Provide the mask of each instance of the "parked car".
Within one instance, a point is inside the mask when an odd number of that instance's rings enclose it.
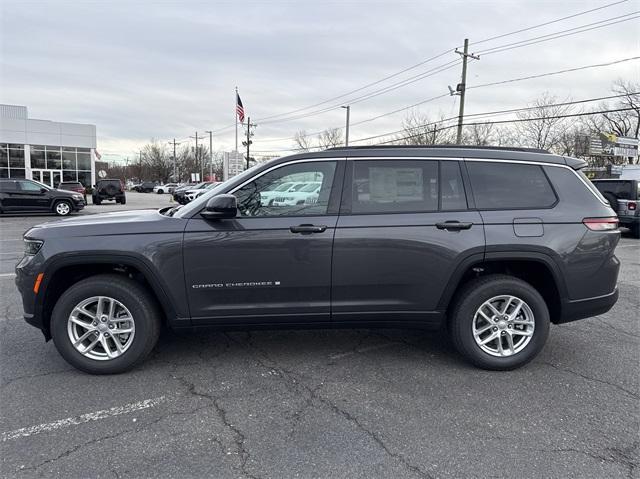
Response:
[[[640,180],[636,179],[595,179],[591,181],[603,195],[617,214],[621,226],[628,227],[634,237],[640,238]]]
[[[163,184],[154,186],[153,191],[154,192],[158,194],[168,193],[172,193],[175,188],[179,186],[178,185],[177,183],[165,183],[167,184]]]
[[[341,148],[289,156],[255,166],[182,207],[122,212],[69,219],[62,224],[42,224],[24,233],[25,255],[16,268],[16,283],[21,293],[26,321],[42,330],[70,365],[94,374],[123,372],[138,364],[154,349],[162,324],[176,329],[208,326],[220,328],[389,327],[446,328],[458,353],[474,365],[491,370],[510,370],[528,363],[543,349],[552,323],[558,324],[606,313],[618,299],[617,279],[620,263],[614,253],[620,237],[616,214],[594,185],[579,171],[587,162],[538,150],[470,147],[393,147]],[[261,193],[306,175],[322,183],[317,200],[307,205],[264,205]]]
[[[298,190],[281,194],[274,197],[273,202],[273,206],[290,206],[308,203],[311,198],[317,198],[317,197],[322,185],[318,182],[312,182],[306,184]]]
[[[145,181],[134,186],[134,190],[138,192],[145,193],[153,192],[156,185],[154,182],[149,181]]]
[[[68,181],[64,181],[58,185],[57,189],[69,191],[73,191],[82,195],[84,200],[85,204],[87,203],[86,188],[79,182]]]
[[[188,190],[185,192],[186,202],[187,203],[202,195],[207,193],[210,190],[218,186],[222,182],[212,182],[203,188],[195,190],[190,191]]]
[[[117,203],[126,204],[126,196],[122,182],[118,179],[100,179],[93,188],[92,197],[92,203],[99,206],[104,200],[113,200]]]
[[[33,212],[50,212],[60,216],[66,216],[75,211],[83,209],[86,204],[82,194],[66,190],[54,189],[41,183],[32,180],[22,179],[0,178],[0,213]]]
[[[190,201],[187,195],[207,187],[214,182],[205,181],[197,184],[191,187],[186,188],[182,188],[175,190],[173,195],[173,199],[180,204],[186,204]]]
[[[262,204],[267,205],[272,205],[275,200],[276,196],[282,195],[300,190],[307,185],[307,183],[301,182],[285,182],[285,183],[273,185],[271,187],[272,189],[267,190],[260,193],[261,200]]]

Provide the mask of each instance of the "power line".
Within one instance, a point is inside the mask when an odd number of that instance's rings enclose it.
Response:
[[[449,49],[436,55],[421,61],[392,74],[345,93],[308,106],[274,115],[258,118],[256,121],[264,123],[267,120],[290,115],[291,114],[297,113],[329,103],[335,100],[340,99],[386,81],[446,55],[450,53],[453,49]],[[567,16],[503,34],[474,42],[471,45],[476,45],[531,30],[597,11],[629,1],[627,0],[621,0],[615,2]]]
[[[590,13],[597,11],[629,1],[630,0],[620,0],[603,6],[584,11],[557,19],[521,29],[511,32],[504,34],[499,35],[474,42],[471,43],[471,45],[477,45],[516,34],[521,33],[546,26]]]
[[[640,56],[636,56],[605,63],[594,64],[578,67],[528,76],[477,85],[468,86],[467,89],[474,89],[522,81],[578,71],[594,68],[598,68],[640,59]],[[408,106],[385,113],[366,119],[351,123],[352,127],[403,111],[408,110],[417,106],[449,96],[448,92],[447,94],[435,96]],[[263,142],[280,141],[286,141],[295,140],[295,136],[277,139],[268,139],[262,140]],[[311,133],[307,136],[313,136],[322,132],[322,131]],[[361,140],[353,140],[352,143],[356,142]],[[336,127],[342,129],[345,127]]]
[[[542,116],[534,118],[524,119],[519,119],[503,120],[483,122],[476,122],[463,124],[463,126],[490,125],[509,123],[517,123],[533,121],[568,118],[585,116],[635,110],[631,107],[623,108],[608,110],[602,110],[590,112],[585,112],[572,114],[549,116]],[[418,137],[423,134],[414,134],[378,143],[377,144],[381,145]],[[434,129],[433,132],[441,131],[457,127],[457,125],[450,125]]]
[[[639,18],[638,14],[640,11],[636,11],[627,14],[593,23],[579,26],[574,28],[535,37],[510,44],[497,46],[477,53],[487,56],[486,55],[497,53],[545,42],[594,30],[610,26]]]

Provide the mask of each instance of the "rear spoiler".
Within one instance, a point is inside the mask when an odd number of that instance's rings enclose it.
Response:
[[[567,166],[568,166],[575,170],[579,170],[587,166],[589,164],[584,160],[580,159],[571,157],[563,157]]]

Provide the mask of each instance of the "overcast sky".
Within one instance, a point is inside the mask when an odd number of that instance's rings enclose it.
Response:
[[[614,1],[373,1],[209,1],[205,2],[85,0],[59,1],[1,0],[1,40],[0,103],[27,105],[32,118],[96,124],[99,150],[109,159],[130,155],[152,138],[164,141],[228,127],[234,123],[234,86],[238,86],[248,116],[258,121],[253,148],[262,151],[292,148],[292,140],[267,141],[292,136],[298,130],[316,131],[344,124],[344,110],[337,108],[319,115],[279,123],[260,122],[262,118],[303,108],[361,87],[447,50],[451,52],[388,81],[299,114],[349,100],[456,59],[455,49],[467,36],[471,43],[598,7]],[[469,65],[468,86],[640,56],[640,19],[636,19],[551,41],[484,56]],[[577,100],[608,95],[614,79],[640,80],[640,60],[617,65],[468,91],[466,113],[522,107],[544,92]],[[447,86],[459,82],[460,66],[455,67],[352,106],[351,121],[355,123],[447,92]],[[604,20],[640,10],[640,0],[630,0],[592,13],[471,47],[477,51]],[[351,140],[399,129],[405,111],[352,127]],[[419,106],[420,113],[456,115],[457,98],[447,97]],[[232,149],[235,139],[232,127],[214,135],[214,149]]]

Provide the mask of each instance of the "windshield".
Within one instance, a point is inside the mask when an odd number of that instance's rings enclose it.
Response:
[[[212,197],[224,190],[227,186],[229,181],[233,181],[234,183],[239,184],[254,174],[255,170],[265,165],[262,163],[258,163],[240,174],[227,181],[221,183],[216,186],[189,203],[179,210],[175,212],[174,217],[179,218],[187,217],[203,208],[207,201]]]

